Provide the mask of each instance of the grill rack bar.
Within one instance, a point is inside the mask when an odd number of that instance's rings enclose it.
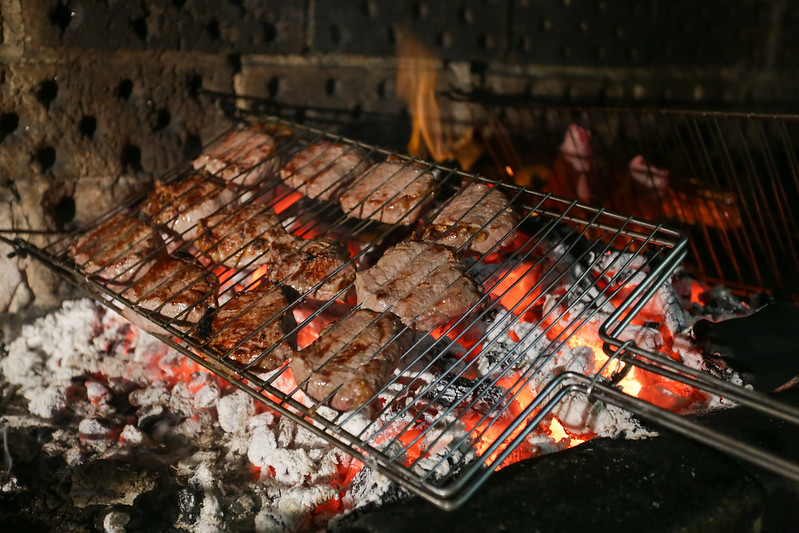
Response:
[[[513,401],[582,326],[597,316],[603,306],[629,288],[628,280],[640,273],[644,278],[616,309],[615,318],[627,313],[614,335],[624,329],[685,255],[686,241],[681,234],[654,224],[562,199],[396,154],[324,132],[272,118],[272,124],[290,131],[303,146],[322,138],[364,148],[371,154],[398,157],[409,164],[422,164],[438,173],[439,187],[444,188],[447,180],[479,181],[508,191],[506,195],[525,207],[527,215],[520,225],[534,219],[542,233],[537,236],[561,235],[548,246],[566,248],[553,259],[548,250],[540,260],[549,259],[549,267],[521,300],[534,296],[519,315],[531,310],[550,288],[579,265],[583,270],[557,301],[567,306],[561,312],[553,305],[537,325],[550,318],[547,328],[525,347],[524,343],[537,333],[532,328],[517,345],[493,365],[501,371],[473,379],[465,394],[457,391],[456,381],[467,373],[477,359],[467,364],[451,359],[448,368],[435,367],[441,375],[420,393],[401,389],[383,410],[410,392],[413,406],[439,383],[446,383],[425,410],[446,392],[455,390],[457,398],[447,409],[452,414],[460,403],[466,406],[454,419],[439,416],[446,428],[429,443],[434,446],[485,397],[514,364],[520,362],[539,341],[548,344],[541,357],[524,367],[514,385],[507,389],[497,403],[500,410],[488,410],[469,432],[455,438],[447,453],[425,471],[419,473],[424,457],[403,463],[404,455],[433,431],[433,423],[406,443],[398,439],[409,430],[412,421],[387,441],[378,438],[393,425],[390,419],[376,430],[377,418],[358,431],[349,429],[359,413],[322,413],[320,401],[309,407],[294,397],[301,383],[288,392],[277,387],[282,368],[269,375],[255,375],[250,365],[245,368],[208,349],[208,344],[193,337],[196,325],[187,332],[152,311],[143,314],[164,331],[154,334],[169,345],[272,408],[444,509],[460,506],[488,476],[533,431],[570,392],[580,392],[651,418],[650,408],[638,409],[638,402],[629,402],[600,375],[561,374],[541,387],[536,396],[483,451],[479,458],[461,454],[460,450],[480,440],[503,413],[501,406]],[[22,239],[13,240],[16,249],[30,254],[113,310],[121,312],[131,309],[142,311],[120,294],[82,272],[62,253],[70,237],[65,237],[42,249]],[[444,361],[441,356],[466,334],[456,328],[465,317],[450,326],[454,340],[443,334],[418,358],[418,362],[433,353],[428,369]],[[497,287],[536,250],[537,245],[512,252],[506,272],[493,286]],[[639,349],[627,342],[621,355],[606,347],[606,352],[624,363],[645,366],[645,361],[624,354],[639,353]],[[518,321],[517,304],[492,328],[506,332]],[[551,340],[545,335],[572,311],[576,317]],[[352,230],[352,219],[338,215],[331,228]],[[398,228],[384,226],[371,243],[382,242]],[[352,235],[366,234],[374,224],[356,221]],[[495,296],[485,313],[499,309],[501,300],[514,286]],[[272,194],[275,183],[248,191],[253,196]],[[612,249],[618,255],[596,271],[601,258]],[[186,172],[179,169],[164,176],[166,182],[176,181]],[[322,205],[307,213],[312,221],[329,207]],[[597,280],[605,278],[614,267],[615,271],[604,287],[597,287]],[[415,360],[404,365],[401,375],[414,371]],[[455,473],[447,476],[436,475],[445,464]],[[144,198],[140,195],[100,220]],[[602,338],[610,345],[619,345],[613,335]],[[442,352],[433,355],[435,345],[444,345]],[[651,364],[645,368],[661,373],[661,368]],[[581,266],[580,260],[593,255],[593,259]],[[546,284],[550,284],[535,297],[535,291]],[[307,325],[315,318],[311,314],[303,323]],[[474,262],[469,269],[477,268],[481,261]],[[566,266],[558,273],[557,268],[562,262]],[[393,417],[395,422],[403,417],[400,413]],[[570,251],[583,247],[575,256]],[[489,339],[489,331],[480,340]],[[389,390],[390,383],[378,395]],[[496,335],[489,342],[498,343]],[[554,281],[546,276],[555,273]]]

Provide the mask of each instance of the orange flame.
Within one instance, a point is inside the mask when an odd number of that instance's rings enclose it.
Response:
[[[429,154],[436,162],[457,158],[462,168],[469,169],[482,153],[482,147],[473,139],[473,129],[469,128],[457,139],[445,133],[442,127],[441,112],[435,93],[438,62],[429,51],[407,32],[401,31],[398,35],[398,46],[399,66],[397,80],[397,95],[407,102],[412,119],[412,131],[408,146],[408,154],[423,158]]]

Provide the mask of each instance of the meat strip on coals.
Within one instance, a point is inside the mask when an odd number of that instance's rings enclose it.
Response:
[[[279,161],[275,155],[276,143],[273,137],[266,133],[248,130],[230,132],[192,162],[193,167],[198,170],[203,169],[226,181],[237,185],[246,186],[252,185],[266,178],[271,174],[275,173],[279,167]]]
[[[374,164],[354,180],[351,186],[341,195],[340,204],[345,213],[350,216],[362,219],[369,219],[392,224],[400,221],[404,224],[413,223],[421,217],[433,186],[434,175],[429,171],[416,165],[400,162],[388,161]]]
[[[70,254],[78,267],[88,274],[107,282],[124,285],[142,276],[155,257],[157,249],[164,245],[159,233],[137,218],[124,214],[118,214],[99,226],[80,237],[70,248]]]
[[[240,266],[253,267],[268,263],[274,263],[279,255],[288,249],[293,251],[297,238],[287,233],[272,209],[259,204],[249,204],[244,206],[227,209],[200,220],[198,226],[198,235],[195,243],[198,249],[207,257],[230,268],[236,268]]]
[[[234,201],[236,197],[234,192],[225,188],[223,184],[206,176],[194,175],[168,185],[159,181],[155,182],[155,189],[142,204],[142,213],[151,218],[154,224],[165,226],[186,240],[191,240],[195,239],[198,221],[209,216]]]
[[[209,307],[215,306],[217,290],[219,286],[218,278],[212,273],[208,271],[195,259],[182,259],[170,256],[156,261],[142,278],[123,294],[133,303],[149,311],[155,311],[160,318],[166,321],[171,320],[175,327],[181,328],[195,324],[203,317]]]
[[[274,265],[269,268],[269,277],[272,281],[281,282],[290,286],[302,294],[308,291],[321,282],[321,285],[307,295],[312,299],[329,300],[335,298],[339,292],[348,287],[355,281],[355,268],[351,261],[346,247],[343,243],[327,238],[318,238],[306,240],[295,237],[296,243],[294,252],[279,254]]]
[[[365,151],[354,147],[325,141],[321,141],[311,145],[295,155],[284,167],[281,171],[281,177],[287,185],[296,189],[307,197],[328,200],[337,198],[342,188],[346,186],[354,177],[362,173],[371,163]]]
[[[481,299],[481,290],[473,278],[464,272],[464,264],[450,249],[442,245],[413,241],[405,241],[387,250],[373,267],[356,275],[355,285],[358,301],[362,307],[380,312],[388,310],[399,316],[403,323],[417,331],[426,331],[446,323],[453,318],[462,315],[474,307]]]
[[[513,240],[515,233],[514,229],[519,220],[508,204],[508,200],[503,193],[494,188],[481,183],[472,183],[452,198],[431,223],[422,232],[422,240],[436,242],[455,248],[459,248],[468,242],[467,248],[479,253],[487,253],[496,245],[502,242],[509,243]]]
[[[330,406],[341,411],[350,411],[363,405],[383,388],[392,375],[400,358],[409,347],[409,341],[404,334],[394,339],[402,329],[401,320],[389,313],[382,316],[372,311],[359,309],[323,329],[318,339],[295,356],[290,364],[295,380],[309,396],[318,401],[323,401],[332,395],[329,401]]]
[[[214,337],[209,346],[223,356],[229,354],[229,359],[242,365],[253,365],[254,370],[271,371],[278,367],[293,356],[294,352],[286,336],[296,325],[292,312],[287,310],[288,303],[280,288],[262,279],[257,287],[237,295],[219,308],[212,322],[211,330]]]

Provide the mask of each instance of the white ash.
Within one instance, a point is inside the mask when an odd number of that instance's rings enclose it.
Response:
[[[176,479],[192,495],[174,504],[183,510],[173,528],[194,531],[224,531],[233,528],[264,531],[286,531],[324,528],[332,514],[315,512],[317,507],[335,501],[339,513],[377,500],[395,485],[292,421],[271,412],[262,412],[248,394],[220,381],[200,369],[186,371],[186,358],[89,299],[64,303],[61,310],[23,328],[21,335],[8,346],[8,355],[0,361],[3,380],[19,386],[19,394],[28,401],[29,410],[41,419],[35,424],[56,426],[42,452],[64,458],[73,468],[109,457],[121,457],[146,449],[151,456],[160,454],[174,462]],[[337,486],[340,467],[359,469],[357,485]],[[345,427],[357,435],[371,422],[364,416],[352,416]],[[123,517],[108,513],[104,519],[110,531],[120,527]],[[319,410],[332,421],[343,415],[327,408]],[[14,490],[14,483],[6,483],[3,489]],[[129,405],[127,412],[113,406]],[[369,494],[366,485],[377,489]],[[196,502],[192,507],[183,500]]]

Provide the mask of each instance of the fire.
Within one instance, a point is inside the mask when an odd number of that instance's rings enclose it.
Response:
[[[449,159],[457,159],[463,169],[469,169],[482,153],[482,147],[473,139],[473,128],[468,128],[458,139],[445,133],[441,121],[441,111],[435,95],[437,62],[433,55],[412,36],[406,32],[398,32],[398,46],[399,66],[397,78],[397,95],[407,102],[412,119],[411,137],[408,144],[408,154],[424,158],[429,154],[435,161],[440,162]]]

